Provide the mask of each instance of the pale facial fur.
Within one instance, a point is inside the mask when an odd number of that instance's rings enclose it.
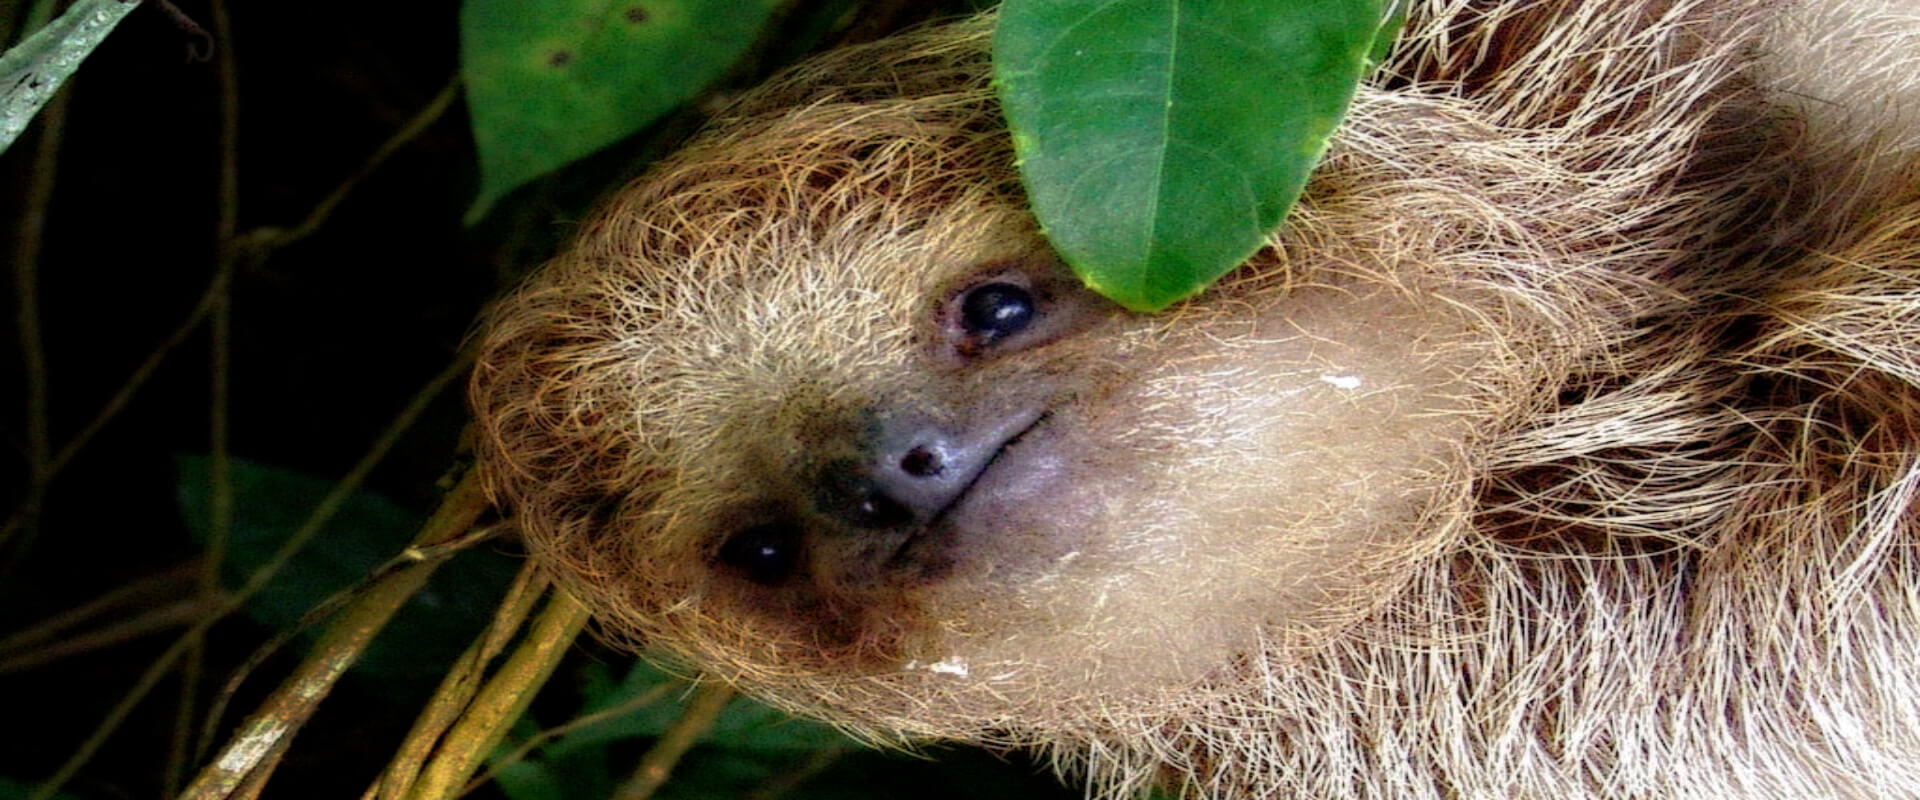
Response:
[[[1920,793],[1920,574],[1913,495],[1920,490],[1920,192],[1910,120],[1919,108],[1920,14],[1894,1],[1842,14],[1809,3],[1418,2],[1399,54],[1362,93],[1301,205],[1254,260],[1204,295],[1157,317],[1128,314],[1081,289],[1039,238],[1024,208],[984,72],[985,19],[825,57],[749,97],[701,139],[613,198],[566,252],[495,310],[474,384],[485,478],[560,582],[594,608],[608,637],[655,648],[769,700],[887,742],[939,737],[1043,748],[1102,792],[1121,795],[1153,780],[1195,795],[1343,797],[1896,796]],[[1032,322],[998,339],[970,327],[969,297],[1004,285],[1031,299]]]

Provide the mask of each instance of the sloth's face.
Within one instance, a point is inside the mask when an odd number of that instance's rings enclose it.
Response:
[[[1318,283],[1277,289],[1250,278],[1161,318],[1129,315],[1086,290],[1007,209],[949,209],[924,228],[881,243],[784,241],[779,263],[679,263],[660,271],[703,291],[661,291],[621,338],[627,356],[611,368],[639,401],[631,419],[648,483],[625,498],[609,532],[647,563],[646,612],[717,630],[672,637],[716,649],[697,657],[759,669],[874,675],[921,671],[929,681],[975,682],[989,695],[1098,674],[1109,697],[1191,683],[1255,646],[1255,636],[1312,635],[1364,609],[1444,533],[1444,522],[1425,518],[1460,437],[1458,359],[1446,354],[1468,328],[1438,300],[1376,278],[1318,270]]]
[[[1355,254],[1269,253],[1207,294],[1160,316],[1131,315],[1084,289],[1040,240],[1018,199],[999,138],[971,136],[905,141],[808,115],[836,113],[820,107],[732,135],[708,161],[697,148],[680,166],[625,194],[566,258],[523,291],[494,324],[478,400],[502,447],[490,468],[516,497],[533,548],[561,568],[615,630],[662,642],[702,667],[795,706],[848,703],[893,729],[953,734],[1072,704],[1127,705],[1193,685],[1265,643],[1319,637],[1383,599],[1415,560],[1435,552],[1456,524],[1469,410],[1484,407],[1485,319],[1414,264],[1368,263]]]

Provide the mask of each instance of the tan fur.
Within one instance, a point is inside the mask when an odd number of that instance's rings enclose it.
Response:
[[[1920,25],[1912,3],[1801,5],[1745,0],[1422,0],[1394,58],[1361,94],[1303,201],[1262,254],[1200,298],[1146,318],[1063,287],[1049,338],[997,352],[954,347],[940,321],[955,292],[1005,273],[1051,281],[1059,269],[1025,212],[985,73],[986,18],[829,55],[753,94],[699,140],[612,199],[569,250],[494,311],[473,388],[487,482],[560,581],[595,608],[607,636],[656,648],[793,711],[822,717],[878,742],[946,738],[1043,749],[1105,797],[1155,783],[1204,797],[1920,797],[1920,140]],[[812,478],[823,461],[855,450],[870,421],[911,413],[961,430],[1029,422],[964,498],[912,538],[879,544],[820,520]],[[759,586],[715,561],[727,536],[772,518],[796,522],[808,535],[800,580]]]

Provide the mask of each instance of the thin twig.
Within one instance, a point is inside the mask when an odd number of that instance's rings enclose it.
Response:
[[[458,378],[466,373],[471,363],[471,351],[463,351],[416,393],[349,472],[341,478],[317,504],[306,520],[285,540],[271,558],[256,569],[236,593],[249,597],[279,573],[289,560],[307,544],[360,489],[368,476],[441,393]],[[462,531],[451,531],[430,542],[459,535]]]
[[[179,791],[186,773],[195,726],[198,719],[198,691],[204,673],[206,652],[205,642],[206,636],[203,631],[190,640],[180,671],[180,693],[176,704],[175,717],[162,779],[163,796],[172,797]]]
[[[497,609],[493,620],[449,669],[428,704],[416,718],[414,724],[387,767],[363,796],[367,800],[377,797],[392,800],[403,798],[442,736],[468,706],[484,681],[486,670],[524,625],[527,617],[548,588],[548,578],[530,562],[521,569]]]
[[[352,585],[334,593],[309,610],[293,625],[278,631],[258,647],[232,672],[210,706],[201,738],[193,752],[193,761],[200,761],[212,745],[212,740],[228,705],[246,680],[272,656],[298,635],[332,617],[395,572],[423,563],[435,566],[456,554],[497,535],[501,528],[495,526],[477,530],[436,546],[411,546]]]
[[[438,751],[422,770],[418,781],[410,788],[410,800],[451,800],[459,794],[472,774],[523,712],[571,645],[590,615],[588,611],[564,591],[556,587],[549,593],[549,601],[525,639],[477,695],[464,714],[446,734]]]
[[[171,601],[186,597],[192,593],[197,573],[197,562],[189,561],[163,571],[142,577],[134,582],[114,589],[77,607],[58,613],[0,639],[0,655],[10,654],[45,642],[93,619],[114,614],[124,609],[149,607],[159,602]]]
[[[221,266],[188,318],[141,363],[99,413],[48,462],[41,481],[32,486],[25,500],[0,527],[0,543],[35,520],[44,501],[46,486],[129,402],[169,354],[226,300],[232,275],[242,259],[262,260],[277,246],[312,233],[355,184],[380,162],[444,113],[456,93],[452,85],[376,153],[372,160],[319,204],[289,236],[264,229],[237,237],[238,212],[237,137],[238,88],[227,7],[217,0],[212,5],[221,87],[221,159],[217,231],[221,244]],[[155,661],[109,714],[48,781],[35,789],[34,800],[52,796],[91,758],[131,711],[215,621],[231,613],[261,588],[363,482],[367,472],[390,450],[394,440],[424,409],[425,401],[417,399],[355,469],[342,479],[268,563],[254,573],[245,584],[189,630]],[[435,395],[467,367],[463,356],[429,386]],[[213,479],[217,486],[223,484],[216,462]]]
[[[150,4],[167,17],[188,40],[185,45],[187,60],[194,63],[206,62],[211,56],[216,44],[213,36],[169,0],[155,0]]]
[[[273,246],[282,247],[305,238],[321,228],[332,212],[358,184],[371,174],[388,158],[416,138],[439,119],[460,95],[461,76],[456,72],[444,88],[403,126],[378,147],[360,167],[317,204],[300,223],[271,238]]]
[[[213,596],[221,592],[221,574],[234,522],[235,503],[230,440],[230,405],[232,337],[232,294],[229,290],[217,298],[210,312],[209,362],[208,467],[209,528],[203,553],[199,590],[203,596]],[[189,645],[181,675],[181,695],[164,778],[167,797],[176,794],[193,752],[195,722],[199,719],[198,698],[205,644],[203,635],[195,635]],[[218,270],[224,286],[231,287],[230,277],[236,272],[236,250],[222,246]],[[215,2],[215,21],[224,21],[223,7]],[[218,717],[210,714],[205,730],[211,733]],[[228,218],[223,213],[220,233],[224,236],[233,233],[225,228]],[[223,65],[230,61],[229,48],[221,47]]]
[[[715,681],[701,684],[681,716],[657,740],[641,760],[632,776],[614,794],[614,800],[648,800],[666,782],[681,757],[710,730],[721,712],[736,694],[728,687]]]
[[[335,188],[293,229],[257,228],[226,242],[226,247],[249,265],[267,260],[275,250],[313,234],[359,182],[378,165],[440,118],[458,96],[458,76],[393,136],[383,143],[361,168]],[[230,276],[218,271],[189,314],[141,363],[89,423],[52,457],[45,478],[50,482],[111,420],[115,419],[168,356],[195,331],[219,299],[226,296]],[[37,517],[44,498],[44,489],[31,489],[24,500],[0,527],[0,543]]]
[[[29,796],[29,800],[50,800],[91,758],[132,711],[174,666],[175,662],[186,652],[190,639],[184,636],[177,640],[154,661],[89,736],[54,774],[38,786]],[[193,627],[199,631],[209,626],[212,614]]]
[[[309,655],[240,728],[212,764],[208,765],[181,796],[182,800],[213,800],[233,797],[244,784],[256,791],[269,775],[295,732],[308,720],[319,703],[401,605],[422,587],[438,562],[423,560],[391,572],[358,595],[321,637]],[[458,536],[470,528],[489,505],[476,477],[469,475],[461,480],[422,529],[418,541],[429,545]]]
[[[224,295],[226,288],[225,276],[216,276],[186,317],[134,370],[97,414],[53,457],[46,473],[46,481],[51,482],[100,431],[123,410],[173,350],[186,340],[205,318],[218,298]],[[0,528],[1,541],[37,517],[44,498],[46,483],[30,486],[28,495]]]
[[[51,796],[87,762],[124,719],[125,711],[145,697],[162,676],[153,670],[169,668],[184,651],[189,637],[205,630],[252,598],[282,569],[291,557],[305,546],[363,485],[366,478],[425,410],[434,398],[467,369],[471,355],[463,354],[437,375],[417,394],[348,473],[338,481],[312,510],[302,523],[263,565],[255,570],[242,585],[231,593],[218,609],[189,629],[135,685],[116,708],[48,781],[38,788],[32,800],[43,800]]]
[[[221,575],[234,520],[234,489],[231,473],[230,403],[233,317],[232,279],[242,253],[235,246],[240,208],[238,144],[239,127],[237,63],[231,17],[225,0],[210,0],[213,45],[220,96],[219,112],[216,213],[213,240],[217,249],[216,284],[223,288],[210,310],[208,433],[209,527],[203,552],[200,595],[210,599],[221,593]],[[205,629],[190,633],[181,675],[176,717],[162,783],[169,796],[177,792],[186,771],[196,724],[205,651]]]
[[[39,269],[48,209],[50,205],[69,101],[74,90],[71,83],[56,93],[39,115],[39,130],[16,231],[14,263],[15,318],[24,375],[28,473],[28,486],[21,522],[0,528],[0,580],[4,580],[31,547],[53,467],[49,403],[50,381],[40,319]]]
[[[48,208],[58,167],[58,156],[69,100],[73,90],[70,85],[56,94],[40,113],[33,167],[27,177],[28,181],[17,226],[14,253],[14,276],[16,324],[26,386],[26,425],[30,481],[43,483],[52,460],[49,415],[49,380],[40,317],[38,275]]]
[[[139,614],[90,632],[63,638],[57,643],[20,654],[0,657],[0,675],[44,665],[68,657],[126,642],[167,628],[190,624],[217,604],[217,600],[210,604],[206,598],[194,597],[147,610]]]
[[[565,723],[542,730],[490,764],[488,769],[471,780],[461,791],[462,796],[472,793],[489,781],[499,772],[521,761],[534,750],[574,731],[608,720],[628,715],[659,702],[678,687],[674,682],[663,682],[617,705],[575,718]]]

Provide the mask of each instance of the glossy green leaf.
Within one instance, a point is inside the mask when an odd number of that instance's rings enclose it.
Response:
[[[481,171],[481,188],[467,219],[474,221],[509,190],[626,137],[692,97],[723,73],[758,35],[777,0],[465,0],[460,13],[461,66]]]
[[[1030,202],[1049,240],[1089,286],[1131,309],[1156,310],[1195,293],[1251,256],[1291,207],[1352,98],[1382,22],[1380,0],[1005,0],[993,44],[996,80]]]

